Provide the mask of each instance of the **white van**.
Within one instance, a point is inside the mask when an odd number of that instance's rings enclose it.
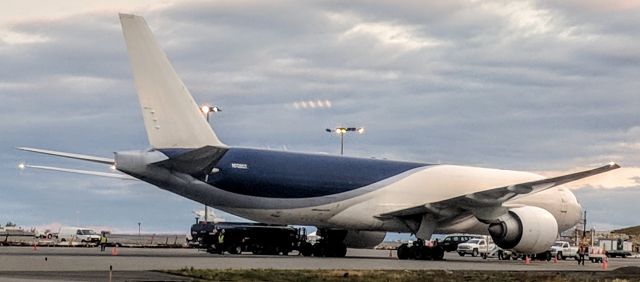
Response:
[[[77,227],[61,227],[58,234],[58,239],[62,242],[70,241],[77,242],[87,243],[94,242],[99,242],[101,236],[93,230],[87,228]]]

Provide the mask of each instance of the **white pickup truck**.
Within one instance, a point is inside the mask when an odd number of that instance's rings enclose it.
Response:
[[[568,243],[570,242],[562,241],[556,241],[551,247],[550,251],[551,255],[556,257],[559,259],[565,260],[569,257],[573,257],[573,258],[577,259],[578,255],[578,247],[576,246],[572,246]]]
[[[489,252],[495,249],[495,244],[490,244],[488,245],[485,239],[475,238],[463,243],[458,244],[457,251],[460,256],[464,256],[469,253],[471,256],[475,257],[479,254],[482,254],[484,258]]]

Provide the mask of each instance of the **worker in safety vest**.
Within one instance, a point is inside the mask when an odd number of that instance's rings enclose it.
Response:
[[[101,251],[104,252],[108,241],[107,239],[106,232],[101,232],[100,240],[99,244],[100,242]]]
[[[218,244],[217,249],[218,249],[220,254],[224,253],[224,241],[225,231],[223,228],[218,234]]]

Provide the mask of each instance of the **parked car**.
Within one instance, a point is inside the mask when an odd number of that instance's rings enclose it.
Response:
[[[570,242],[562,241],[556,241],[551,247],[549,251],[552,257],[556,257],[559,259],[565,260],[570,257],[572,257],[576,259],[578,258],[578,247],[576,246],[572,246],[568,243]]]
[[[39,230],[36,230],[34,235],[36,238],[43,239],[50,239],[57,238],[57,233],[53,233],[50,229],[47,229],[43,231]]]
[[[463,243],[458,244],[457,251],[460,256],[464,256],[469,253],[471,256],[475,257],[481,254],[484,256],[491,250],[495,249],[495,246],[492,244],[488,244],[485,239],[479,238],[475,238]]]
[[[447,252],[456,251],[459,244],[462,243],[466,242],[471,239],[478,237],[473,235],[455,234],[454,234],[446,236],[440,243],[440,246]]]

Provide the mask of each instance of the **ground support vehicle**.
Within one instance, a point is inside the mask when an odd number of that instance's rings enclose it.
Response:
[[[275,255],[286,255],[295,250],[306,256],[311,255],[312,251],[312,247],[310,243],[306,242],[306,230],[303,228],[298,229],[283,225],[274,225],[258,223],[224,222],[215,223],[209,222],[200,222],[191,227],[192,244],[201,249],[205,249],[207,252],[221,254],[227,252],[231,254],[239,254],[243,252],[250,252],[254,254]],[[222,243],[219,242],[220,234],[224,234],[224,238]]]
[[[553,256],[551,253],[551,251],[546,251],[544,252],[532,255],[531,258],[531,259],[535,260],[544,261],[552,261],[550,260],[554,257]]]
[[[607,257],[620,257],[625,258],[632,255],[631,253],[632,247],[632,243],[621,239],[615,240],[600,240],[599,245],[604,250]]]
[[[604,249],[600,247],[596,246],[592,246],[589,248],[588,259],[593,263],[600,263],[607,259],[606,253]]]
[[[463,243],[459,244],[457,250],[456,250],[460,256],[464,256],[468,254],[474,257],[481,255],[485,257],[493,250],[495,249],[495,245],[487,243],[486,239],[480,238],[475,238]]]
[[[100,235],[93,230],[86,228],[80,227],[76,227],[64,226],[60,228],[57,237],[62,242],[70,242],[93,243],[98,243],[100,239]]]
[[[572,246],[568,243],[570,242],[562,241],[556,241],[551,247],[549,251],[552,257],[557,257],[557,259],[560,259],[565,260],[570,257],[575,258],[573,259],[578,259],[578,247],[576,246]]]
[[[419,239],[410,244],[406,243],[402,244],[398,247],[397,252],[398,259],[403,260],[411,259],[418,260],[442,260],[444,257],[445,249],[439,244],[435,244],[426,245],[424,241]]]
[[[499,260],[517,260],[519,257],[520,256],[516,253],[510,250],[505,250],[498,247],[497,247],[495,251],[488,256],[490,257],[496,256]]]
[[[479,237],[474,235],[460,234],[453,234],[446,236],[440,243],[440,244],[445,251],[446,252],[450,252],[455,251],[457,250],[457,246],[461,243],[467,242],[468,240]]]

